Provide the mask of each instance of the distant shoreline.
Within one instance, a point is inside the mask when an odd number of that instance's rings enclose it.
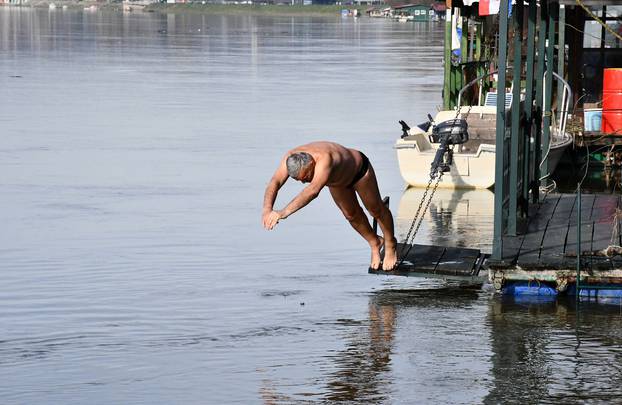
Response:
[[[83,1],[75,0],[34,0],[27,3],[17,4],[0,4],[0,7],[11,7],[34,8],[51,8],[50,5],[54,5],[56,9],[66,8],[73,10],[79,10],[91,7],[95,7],[95,9],[105,10],[122,11],[122,3],[102,3],[95,0],[87,0]]]
[[[168,4],[163,3],[154,3],[145,7],[145,11],[151,12],[170,13],[188,13],[211,14],[241,14],[264,15],[293,16],[313,16],[340,15],[342,9],[358,9],[363,15],[368,6],[352,6],[330,5],[233,5],[204,4],[196,3]]]
[[[216,4],[186,3],[169,4],[164,3],[153,3],[143,7],[142,12],[149,12],[182,14],[257,15],[286,16],[339,16],[343,9],[353,10],[357,8],[362,16],[370,6],[346,5],[261,5],[228,4],[226,5]],[[42,8],[48,8],[53,3],[55,8],[82,9],[92,7],[102,10],[123,11],[123,2],[111,2],[103,3],[92,0],[81,1],[77,0],[35,0],[21,4],[3,4],[2,6]]]

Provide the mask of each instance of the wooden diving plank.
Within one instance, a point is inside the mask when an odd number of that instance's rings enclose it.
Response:
[[[448,248],[437,264],[436,272],[440,274],[467,275],[473,275],[475,265],[480,254],[479,250],[472,249]]]
[[[481,263],[486,256],[481,254],[480,250],[464,248],[434,246],[426,245],[413,245],[412,249],[408,250],[409,245],[398,243],[398,254],[405,255],[405,259],[398,268],[392,271],[386,272],[382,270],[375,270],[369,269],[369,273],[376,274],[429,277],[440,278],[451,280],[484,282],[487,276],[479,277],[478,273],[481,267]]]
[[[408,255],[404,258],[403,267],[406,268],[414,268],[429,271],[434,271],[441,257],[444,253],[445,248],[439,246],[425,245],[413,245],[409,252],[408,246],[400,243],[398,243],[398,254],[404,254],[408,250]]]

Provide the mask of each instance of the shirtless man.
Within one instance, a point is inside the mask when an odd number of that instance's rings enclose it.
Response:
[[[327,186],[335,202],[351,225],[368,243],[371,249],[371,268],[379,270],[381,263],[380,249],[384,243],[385,253],[381,268],[386,271],[394,269],[397,261],[396,244],[392,214],[382,201],[374,171],[366,156],[361,152],[330,142],[315,142],[291,149],[284,157],[265,190],[263,209],[263,227],[268,230],[273,229],[279,221],[286,218],[309,203],[318,196],[323,187]],[[309,184],[282,210],[274,210],[273,206],[279,190],[289,178]],[[366,209],[378,222],[385,238],[380,237],[374,233],[365,214],[358,202],[356,194],[360,197]]]

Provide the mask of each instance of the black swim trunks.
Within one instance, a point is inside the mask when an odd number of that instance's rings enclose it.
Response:
[[[352,181],[348,186],[348,188],[352,188],[367,172],[369,168],[370,163],[369,160],[365,154],[359,151],[360,154],[362,158],[362,163],[361,167],[355,176]]]

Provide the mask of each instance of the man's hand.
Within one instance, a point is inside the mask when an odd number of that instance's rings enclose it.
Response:
[[[274,211],[265,212],[263,215],[263,225],[266,230],[272,230],[276,225],[279,221],[279,220],[284,218],[280,212],[276,211],[272,210]]]

